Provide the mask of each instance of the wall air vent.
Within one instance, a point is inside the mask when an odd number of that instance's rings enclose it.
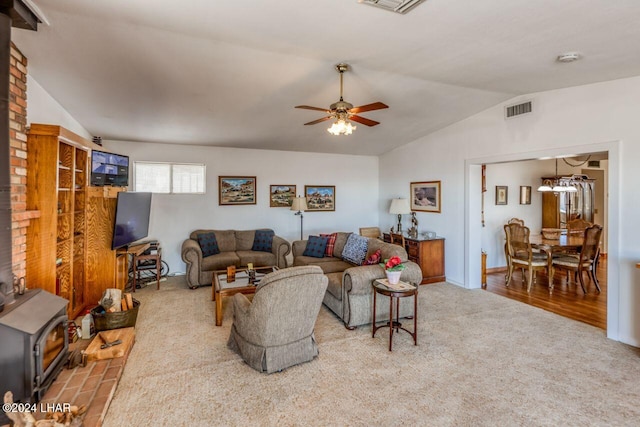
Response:
[[[359,3],[361,3],[381,8],[389,11],[398,13],[402,14],[406,14],[418,5],[424,2],[426,0],[358,0]]]
[[[524,114],[531,113],[532,111],[532,101],[527,102],[515,105],[505,107],[505,118],[510,118]]]
[[[600,161],[598,160],[589,160],[588,163],[588,167],[591,167],[600,168]]]

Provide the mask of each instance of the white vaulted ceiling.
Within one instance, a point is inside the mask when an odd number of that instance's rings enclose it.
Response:
[[[223,1],[201,0],[33,0],[51,24],[40,24],[38,32],[13,30],[13,40],[28,58],[30,74],[91,133],[107,139],[333,153],[381,154],[517,95],[640,75],[640,0],[428,0],[404,16],[348,0],[243,0]],[[345,61],[353,68],[344,75],[344,99],[357,106],[381,100],[391,108],[361,114],[382,124],[371,128],[358,124],[354,135],[335,137],[327,133],[328,122],[306,127],[302,124],[324,116],[321,112],[293,109],[299,104],[326,107],[339,99],[339,79],[333,65]],[[583,59],[563,65],[555,60],[559,53],[578,51]]]

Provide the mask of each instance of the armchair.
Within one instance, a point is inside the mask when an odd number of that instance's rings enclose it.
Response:
[[[232,301],[233,311],[233,323],[227,345],[241,356],[249,366],[261,372],[273,373],[294,365],[310,361],[319,354],[314,335],[314,327],[329,280],[318,266],[304,266],[284,269],[266,275],[261,281],[251,303],[244,294],[235,294]]]

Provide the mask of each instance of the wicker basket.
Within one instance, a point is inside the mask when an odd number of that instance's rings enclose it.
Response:
[[[102,331],[123,328],[130,327],[134,327],[136,323],[140,302],[133,298],[134,308],[124,311],[110,313],[102,312],[98,312],[97,309],[102,309],[101,305],[92,309],[91,313],[93,317],[96,331]]]
[[[543,238],[548,239],[555,240],[559,239],[562,232],[562,230],[561,229],[553,228],[542,228],[541,231]]]

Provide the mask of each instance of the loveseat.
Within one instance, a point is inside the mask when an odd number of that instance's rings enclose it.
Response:
[[[323,272],[328,278],[328,287],[322,302],[343,321],[346,328],[353,329],[358,326],[372,323],[373,288],[371,283],[377,279],[385,278],[384,269],[376,263],[372,265],[358,265],[343,259],[343,251],[349,237],[352,233],[344,232],[336,232],[331,257],[326,254],[321,257],[304,255],[308,240],[294,241],[292,247],[294,261],[293,266],[316,265],[322,268]],[[384,260],[398,255],[405,266],[400,280],[411,283],[420,283],[422,279],[422,273],[419,265],[408,260],[407,251],[401,246],[385,242],[376,238],[365,238],[367,242],[367,250],[365,259],[370,258],[376,251],[380,250],[381,259]],[[376,316],[378,321],[389,320],[389,307],[384,298],[378,298]],[[413,298],[400,298],[400,317],[413,316]]]
[[[274,234],[273,230],[268,229],[254,230],[206,230],[200,229],[192,232],[182,245],[182,259],[186,264],[186,276],[189,287],[193,289],[203,285],[212,285],[213,271],[224,269],[229,266],[245,266],[249,263],[253,263],[254,267],[275,265],[279,268],[287,268],[286,256],[291,252],[291,247],[288,241]]]

